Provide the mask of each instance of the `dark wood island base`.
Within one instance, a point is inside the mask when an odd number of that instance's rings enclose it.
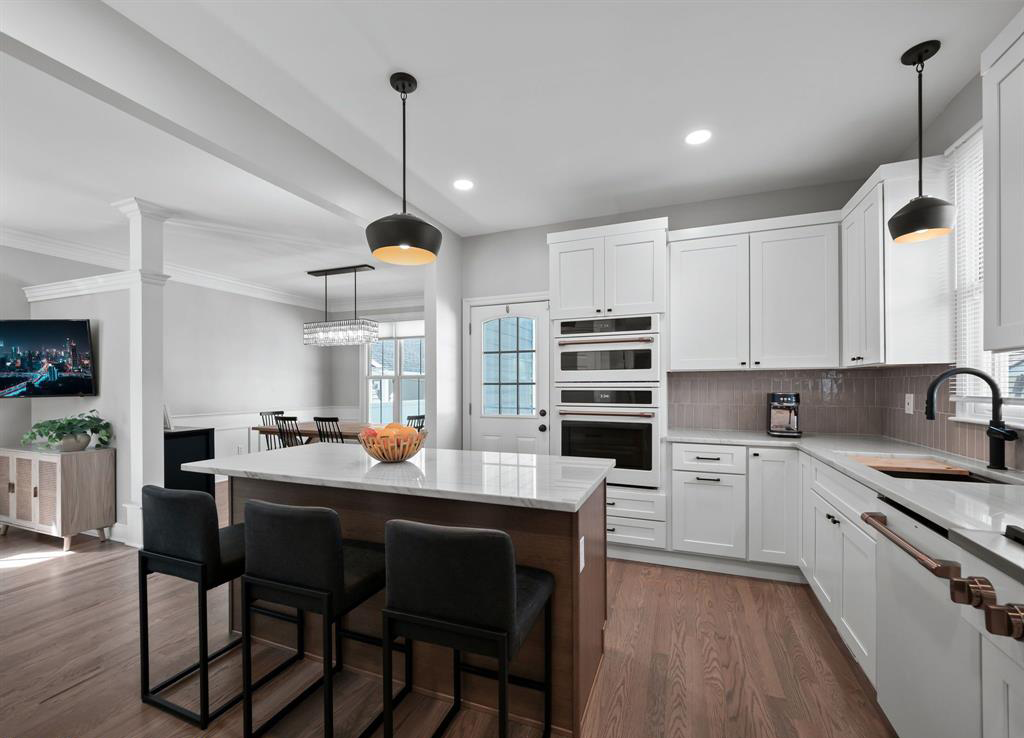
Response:
[[[553,600],[553,732],[579,736],[583,718],[604,650],[604,629],[607,616],[605,516],[605,485],[603,481],[576,512],[303,484],[238,477],[230,477],[230,522],[243,522],[245,501],[255,499],[287,504],[329,507],[339,511],[344,538],[383,542],[385,521],[396,519],[503,530],[512,537],[518,564],[549,570],[555,577]],[[414,690],[433,695],[451,697],[451,651],[436,646],[416,643],[414,653]],[[511,673],[537,680],[543,677],[543,622],[538,623],[512,664]],[[379,675],[381,671],[381,649],[347,639],[343,640],[343,661],[346,666]],[[384,597],[382,592],[346,617],[345,628],[379,636]],[[510,687],[510,714],[521,720],[542,723],[542,696],[532,689]],[[496,709],[496,689],[494,681],[467,673],[463,679],[463,700],[488,709]],[[293,649],[294,626],[257,615],[253,620],[253,635]],[[323,653],[318,616],[306,614],[306,653],[319,658]],[[240,630],[239,601],[240,588],[237,581],[232,584],[231,627]],[[402,675],[402,654],[395,654],[395,675]],[[466,661],[493,668],[485,659],[465,656]]]

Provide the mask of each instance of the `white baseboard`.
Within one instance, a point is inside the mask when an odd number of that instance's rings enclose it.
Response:
[[[794,583],[806,584],[806,580],[799,568],[774,564],[735,560],[655,549],[609,544],[606,549],[608,558],[655,564],[739,576],[743,576]]]

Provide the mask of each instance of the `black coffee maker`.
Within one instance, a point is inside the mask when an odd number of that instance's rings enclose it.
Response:
[[[767,417],[767,433],[772,436],[791,437],[798,437],[802,435],[799,429],[799,393],[782,393],[772,392],[767,395],[768,412]]]

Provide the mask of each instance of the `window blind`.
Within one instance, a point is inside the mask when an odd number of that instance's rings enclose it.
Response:
[[[1006,397],[1024,399],[1024,351],[994,353],[983,350],[984,258],[983,188],[984,184],[982,132],[980,128],[963,140],[948,154],[950,186],[956,208],[956,220],[954,234],[955,256],[955,353],[957,365],[986,371],[996,379]],[[954,393],[957,399],[988,398],[991,393],[983,381],[972,376],[960,375],[955,378]]]

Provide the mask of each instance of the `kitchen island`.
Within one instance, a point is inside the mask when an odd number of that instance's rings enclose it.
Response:
[[[607,460],[426,448],[406,463],[386,464],[373,461],[358,444],[318,444],[183,464],[184,471],[225,475],[229,478],[231,523],[242,522],[246,500],[257,499],[285,504],[329,507],[338,511],[344,538],[383,542],[385,521],[398,518],[437,524],[501,529],[511,535],[518,564],[545,569],[556,577],[553,598],[553,725],[560,735],[579,735],[583,717],[602,656],[607,597],[605,554],[605,477],[614,464]],[[414,682],[418,691],[448,697],[451,693],[451,658],[449,650],[416,642]],[[543,624],[535,627],[511,667],[512,673],[536,680],[543,677]],[[379,594],[346,616],[345,628],[379,635],[384,594]],[[346,666],[380,674],[380,649],[345,639],[343,657]],[[543,716],[541,695],[530,689],[511,687],[511,715],[539,723]],[[494,709],[497,693],[493,681],[466,673],[463,686],[464,700]],[[295,640],[291,625],[256,616],[253,622],[254,635],[292,649]],[[306,614],[306,652],[321,657],[320,618]],[[239,630],[239,584],[233,586],[231,622]],[[401,654],[395,654],[396,674],[401,674]],[[485,659],[466,657],[467,661],[488,666]]]

